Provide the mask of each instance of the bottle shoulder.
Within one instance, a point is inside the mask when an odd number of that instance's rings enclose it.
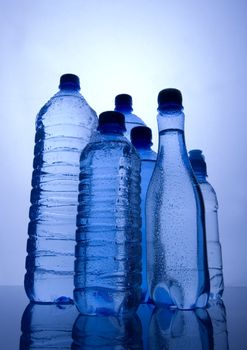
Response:
[[[155,152],[151,149],[141,149],[141,148],[137,150],[138,153],[142,161],[146,161],[144,160],[156,162],[157,155],[156,152]]]
[[[202,181],[204,182],[199,182],[200,187],[203,195],[204,201],[210,201],[214,202],[218,207],[218,201],[216,193],[212,185],[207,181]]]
[[[87,145],[84,149],[81,155],[81,159],[87,159],[91,154],[91,156],[97,153],[101,154],[105,156],[111,157],[122,154],[127,156],[131,155],[135,157],[139,160],[141,160],[137,152],[131,143],[123,136],[117,135],[119,136],[113,135],[103,135],[97,132],[93,139]]]
[[[132,113],[124,113],[125,117],[125,122],[128,123],[141,125],[145,126],[146,125],[142,119],[136,115]]]
[[[36,128],[46,125],[55,124],[60,122],[64,124],[65,123],[71,123],[78,122],[82,121],[82,113],[85,122],[88,118],[89,123],[97,123],[97,115],[95,111],[89,106],[87,102],[81,94],[77,91],[69,90],[60,91],[50,98],[40,110],[36,117]]]

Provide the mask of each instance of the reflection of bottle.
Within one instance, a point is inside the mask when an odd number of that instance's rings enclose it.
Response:
[[[131,112],[133,111],[132,104],[132,98],[130,95],[126,94],[120,94],[115,97],[115,111],[117,111],[123,113],[125,117],[125,121],[126,129],[125,135],[129,141],[130,137],[131,129],[138,126],[145,126],[145,123],[142,121],[143,120]]]
[[[71,349],[72,337],[72,330],[73,324],[78,314],[76,307],[72,304],[34,304],[30,303],[25,310],[23,314],[21,325],[22,334],[20,340],[20,350],[43,349]]]
[[[221,245],[219,239],[218,216],[217,212],[218,210],[218,204],[217,197],[215,191],[211,185],[206,179],[207,175],[207,169],[204,155],[203,155],[201,150],[191,150],[189,153],[189,157],[193,170],[195,174],[201,190],[203,196],[205,211],[206,236],[207,244],[207,249],[208,265],[210,281],[210,299],[216,299],[221,298],[224,288]]]
[[[225,306],[222,300],[218,300],[216,301],[210,301],[209,305],[208,312],[210,316],[213,328],[213,332],[214,350],[229,350],[228,339],[227,322]]]
[[[151,149],[152,143],[152,133],[151,129],[145,126],[140,126],[132,129],[131,132],[131,141],[134,146],[138,152],[141,160],[141,203],[142,225],[142,302],[146,301],[148,299],[147,290],[147,272],[146,233],[146,216],[145,212],[146,202],[146,194],[150,180],[152,175],[156,160],[157,154]]]
[[[142,342],[142,330],[140,321],[137,315],[135,315],[130,318],[120,318],[113,316],[105,316],[101,315],[95,316],[90,316],[80,315],[75,322],[72,335],[73,339],[72,350],[89,350],[94,349],[109,350],[113,350],[117,349],[126,350],[132,349],[141,350],[143,349]]]
[[[142,326],[143,350],[149,350],[148,340],[149,334],[148,336],[149,331],[149,328],[152,315],[154,309],[154,305],[153,305],[149,303],[141,303],[139,307],[137,313],[141,321]]]
[[[209,284],[207,260],[203,201],[200,189],[191,167],[187,153],[184,137],[184,117],[181,92],[176,89],[164,89],[158,95],[158,107],[159,147],[156,164],[153,173],[147,192],[146,203],[147,256],[148,262],[147,272],[149,295],[156,305],[166,305],[175,306],[181,309],[191,309],[206,306],[208,297]]]
[[[96,314],[123,314],[132,312],[137,309],[141,296],[141,221],[140,198],[140,159],[134,147],[122,134],[125,129],[123,113],[109,111],[99,115],[99,134],[85,148],[81,156],[81,168],[79,190],[79,198],[76,240],[75,280],[74,300],[81,313],[89,315]]]
[[[73,300],[73,281],[76,217],[78,197],[79,167],[79,160],[81,152],[95,131],[97,124],[97,115],[90,107],[80,93],[79,78],[72,74],[64,74],[60,80],[59,91],[41,108],[36,120],[36,129],[32,183],[30,218],[28,230],[29,238],[27,244],[28,255],[26,261],[25,290],[30,300],[37,302],[67,302]]]
[[[151,321],[149,331],[149,350],[167,349],[168,350],[213,350],[212,335],[212,326],[207,311],[203,309],[189,310],[184,311],[180,310],[173,310],[165,308],[160,309],[155,309]]]

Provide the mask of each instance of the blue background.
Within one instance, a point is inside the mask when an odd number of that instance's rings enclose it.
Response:
[[[246,206],[247,199],[246,184],[246,150],[247,52],[246,48],[247,38],[247,2],[239,0],[169,0],[41,0],[9,0],[1,3],[0,18],[1,44],[0,69],[0,112],[1,120],[0,157],[1,161],[0,186],[1,225],[0,246],[0,285],[22,285],[25,268],[27,230],[33,154],[35,116],[42,105],[57,91],[60,75],[69,72],[78,74],[81,80],[81,92],[98,114],[105,110],[113,109],[115,94],[128,93],[133,96],[134,110],[153,130],[155,151],[158,143],[156,118],[157,98],[159,90],[168,87],[177,87],[183,92],[186,119],[185,126],[187,149],[199,148],[204,151],[208,166],[209,180],[216,190],[220,206],[219,215],[220,235],[223,251],[225,285],[247,285],[246,265],[247,261],[246,246],[247,241],[246,234],[247,219]]]

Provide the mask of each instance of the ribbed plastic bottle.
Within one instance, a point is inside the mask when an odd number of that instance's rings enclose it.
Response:
[[[148,281],[149,295],[155,304],[182,309],[191,309],[199,307],[205,307],[207,303],[209,290],[209,283],[206,246],[204,213],[203,200],[199,185],[192,170],[185,145],[184,132],[184,117],[181,92],[176,89],[165,89],[158,94],[158,112],[159,146],[156,164],[148,189],[146,201],[147,254],[148,264]]]
[[[77,221],[75,275],[75,281],[74,300],[80,312],[87,315],[100,314],[128,314],[137,309],[141,296],[141,230],[140,207],[140,159],[132,144],[122,135],[125,130],[124,115],[120,113],[111,111],[102,113],[99,117],[98,135],[82,152],[80,163],[81,167],[79,190],[79,200]]]
[[[152,133],[151,129],[145,126],[140,126],[132,129],[131,132],[131,141],[134,146],[138,152],[141,159],[141,204],[142,226],[142,302],[146,302],[148,298],[147,291],[147,269],[146,236],[146,220],[145,213],[146,199],[146,195],[149,183],[152,175],[156,160],[157,154],[151,149],[152,143]]]
[[[20,338],[20,345],[19,350],[47,349],[67,350],[71,349],[72,339],[72,331],[73,325],[78,315],[78,311],[74,304],[48,304],[30,303],[25,310],[22,317],[21,326],[22,334]]]
[[[218,215],[218,202],[217,197],[215,191],[211,185],[206,179],[207,175],[207,168],[204,155],[203,155],[201,150],[191,150],[189,153],[189,157],[192,167],[200,186],[204,201],[205,213],[206,232],[207,246],[207,253],[208,263],[210,282],[210,299],[217,299],[221,298],[223,293],[224,287],[221,246],[219,238]]]
[[[125,122],[126,130],[124,134],[130,142],[131,138],[130,137],[131,129],[137,126],[145,126],[145,124],[141,118],[131,112],[133,111],[132,104],[132,98],[130,95],[126,94],[120,94],[115,97],[115,111],[117,111],[125,115]]]
[[[73,276],[76,222],[79,176],[79,161],[81,152],[97,128],[97,116],[79,92],[80,88],[79,79],[76,75],[70,74],[61,75],[59,90],[41,109],[37,116],[32,182],[30,217],[28,232],[27,250],[25,284],[25,288],[27,295],[31,301],[40,302],[68,302],[73,300]]]

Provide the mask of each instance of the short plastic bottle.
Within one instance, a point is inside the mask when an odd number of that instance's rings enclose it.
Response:
[[[154,168],[156,160],[157,154],[151,149],[152,143],[152,133],[151,129],[145,126],[141,126],[131,129],[131,141],[134,146],[138,152],[141,159],[141,204],[142,226],[142,302],[148,301],[147,286],[147,268],[146,235],[146,217],[145,213],[146,201],[146,195],[148,187]]]
[[[158,94],[158,112],[159,146],[156,163],[147,193],[146,204],[146,211],[148,280],[149,296],[156,305],[163,305],[187,310],[206,306],[209,292],[209,283],[207,259],[203,200],[199,185],[192,170],[185,145],[184,132],[184,117],[181,92],[176,89],[165,89]]]
[[[132,98],[130,95],[126,94],[120,94],[115,97],[115,111],[117,111],[124,114],[125,118],[126,132],[125,130],[124,136],[126,136],[129,141],[131,140],[130,133],[131,133],[131,129],[138,126],[145,126],[145,124],[143,120],[136,115],[131,112],[133,111],[132,104]]]
[[[99,133],[92,142],[87,145],[82,153],[80,163],[80,176],[76,241],[75,279],[74,300],[80,312],[87,315],[104,314],[111,314],[120,315],[129,314],[136,310],[139,304],[141,296],[141,245],[140,190],[140,159],[134,147],[122,134],[125,130],[124,115],[120,113],[111,111],[102,113],[99,117]]]
[[[224,287],[223,271],[222,258],[222,253],[220,241],[219,237],[218,214],[218,202],[215,190],[207,180],[207,168],[204,155],[203,155],[201,150],[191,150],[189,153],[189,157],[192,167],[200,186],[204,201],[205,213],[206,232],[207,248],[207,253],[209,273],[210,281],[210,299],[217,299],[221,298],[223,293]]]
[[[25,289],[30,301],[50,303],[72,302],[73,298],[73,277],[76,221],[79,177],[79,158],[82,150],[96,131],[98,119],[96,115],[79,92],[80,88],[79,78],[72,74],[61,75],[59,90],[41,109],[37,116],[32,180],[31,205],[29,215],[30,219],[28,233],[25,284]]]

